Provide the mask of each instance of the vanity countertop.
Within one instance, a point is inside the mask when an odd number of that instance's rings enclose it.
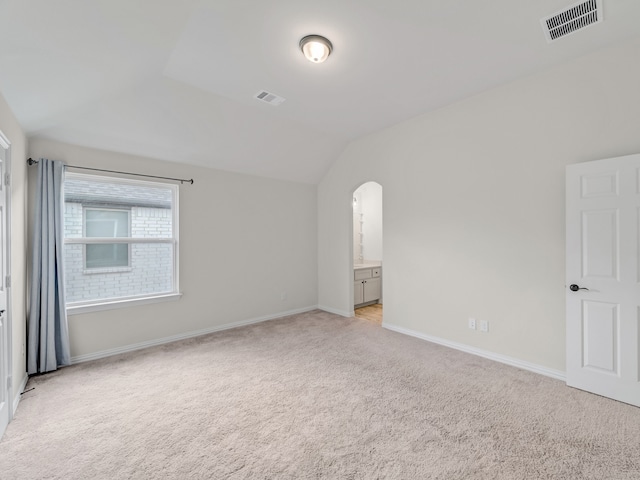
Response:
[[[380,262],[373,262],[375,263],[359,264],[354,264],[354,270],[357,270],[369,268],[378,268],[382,267]]]

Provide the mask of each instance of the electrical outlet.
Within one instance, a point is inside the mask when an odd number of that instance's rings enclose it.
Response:
[[[287,298],[287,294],[286,292],[282,292],[281,295],[281,301],[285,301]]]
[[[480,323],[480,331],[483,332],[488,332],[489,330],[489,326],[488,321],[484,320],[481,320]]]
[[[476,328],[476,319],[470,317],[468,320],[468,325],[469,329],[471,329],[475,330]]]

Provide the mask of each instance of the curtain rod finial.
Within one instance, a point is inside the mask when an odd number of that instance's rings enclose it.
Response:
[[[38,161],[37,160],[33,160],[31,157],[27,159],[27,163],[30,167],[31,166],[38,163]]]

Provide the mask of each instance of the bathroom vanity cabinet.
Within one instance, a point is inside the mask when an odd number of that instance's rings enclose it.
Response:
[[[381,266],[366,266],[362,267],[356,266],[354,269],[354,305],[377,302],[381,296]]]

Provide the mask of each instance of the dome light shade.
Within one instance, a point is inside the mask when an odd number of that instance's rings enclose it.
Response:
[[[301,39],[299,45],[306,58],[313,63],[321,63],[325,61],[332,51],[332,45],[330,41],[324,37],[317,35],[308,35]]]

